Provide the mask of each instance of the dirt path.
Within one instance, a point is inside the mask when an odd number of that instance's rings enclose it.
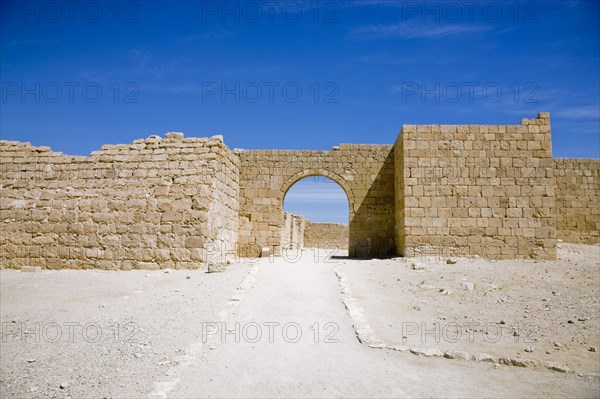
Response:
[[[237,322],[240,327],[240,342],[236,342],[234,334],[226,335],[215,334],[216,339],[211,340],[197,362],[183,372],[180,381],[170,395],[177,397],[207,396],[214,397],[447,397],[524,397],[594,396],[598,390],[598,383],[546,370],[532,370],[478,363],[472,363],[420,357],[391,350],[370,348],[358,342],[351,318],[341,301],[340,284],[334,272],[336,263],[315,262],[312,253],[304,252],[302,259],[295,263],[287,263],[280,257],[272,263],[262,262],[258,265],[255,283],[246,292],[239,305],[226,320],[226,328],[234,330]],[[270,342],[268,323],[280,323],[273,327],[272,343]],[[256,338],[257,324],[263,335],[256,342],[247,342]],[[302,331],[302,337],[295,343],[296,331]],[[318,323],[319,335],[314,334]]]
[[[0,365],[0,396],[4,398],[41,397],[416,397],[595,397],[599,390],[598,380],[541,369],[525,369],[487,363],[467,362],[420,356],[388,349],[374,349],[358,342],[350,315],[343,303],[340,282],[335,272],[340,264],[315,261],[312,253],[305,252],[298,262],[286,262],[283,258],[265,259],[253,265],[243,264],[230,266],[225,273],[208,274],[203,271],[142,272],[54,271],[27,273],[5,270],[0,272],[1,293],[0,316],[3,326]],[[64,328],[62,338],[52,343],[51,328],[35,333],[35,323],[45,326],[56,322]],[[132,341],[123,329],[116,341],[110,329],[115,322],[123,327],[132,322],[137,329]],[[81,327],[96,322],[105,335],[96,341],[91,328],[84,338]],[[79,323],[73,342],[69,342],[66,323]],[[26,322],[28,333],[5,330]],[[37,343],[27,337],[42,336]]]

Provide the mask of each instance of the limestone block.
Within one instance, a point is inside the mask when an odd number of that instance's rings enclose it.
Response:
[[[168,132],[164,134],[165,139],[167,139],[175,141],[180,141],[184,139],[184,134],[180,132]]]
[[[136,262],[135,265],[135,269],[142,270],[159,270],[160,268],[159,264],[155,262]]]

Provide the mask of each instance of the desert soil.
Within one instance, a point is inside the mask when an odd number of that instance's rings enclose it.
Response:
[[[0,270],[0,321],[2,325],[0,368],[0,398],[74,397],[501,397],[598,397],[600,390],[599,369],[599,246],[560,244],[558,262],[492,262],[475,259],[458,259],[449,265],[444,257],[377,260],[331,259],[324,252],[304,251],[298,260],[282,257],[232,264],[222,273],[207,273],[203,270],[134,271],[46,270],[34,273]],[[443,358],[446,352],[468,354],[468,360]],[[521,359],[525,367],[506,366],[504,359]],[[459,340],[449,327],[449,323],[463,331]],[[417,326],[435,333],[408,330]],[[550,363],[567,373],[547,368]]]
[[[352,294],[356,299],[375,335],[388,346],[403,349],[437,349],[441,352],[454,351],[485,355],[495,360],[525,359],[530,366],[565,366],[572,371],[587,374],[600,374],[600,246],[577,245],[560,243],[557,262],[548,262],[529,260],[492,262],[471,258],[451,258],[452,265],[447,263],[449,258],[426,252],[419,257],[372,261],[341,261],[337,271],[339,275],[347,277]]]

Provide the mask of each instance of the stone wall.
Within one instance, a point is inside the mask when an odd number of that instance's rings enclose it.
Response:
[[[271,246],[275,254],[281,253],[282,206],[285,195],[291,186],[300,179],[311,176],[322,176],[332,179],[344,189],[349,201],[349,252],[351,256],[389,256],[395,254],[394,235],[394,165],[392,145],[367,145],[343,144],[330,151],[243,150],[237,151],[241,159],[240,174],[240,228],[239,241],[242,255],[257,256],[261,247]]]
[[[0,249],[0,266],[19,268],[24,265],[35,265],[53,269],[70,268],[128,269],[137,268],[197,268],[208,260],[219,261],[226,245],[234,247],[237,240],[239,204],[239,161],[224,144],[221,137],[184,139],[181,133],[170,133],[163,139],[155,135],[123,145],[106,145],[88,157],[63,155],[52,151],[47,147],[35,147],[28,143],[0,141]]]
[[[300,249],[304,248],[304,240],[306,220],[303,216],[295,215],[288,212],[284,212],[283,219],[281,237],[281,249]]]
[[[554,159],[554,172],[556,184],[556,222],[557,238],[568,242],[594,244],[600,244],[600,160],[582,159]]]
[[[292,218],[291,235],[290,244],[290,248],[295,249],[299,249],[304,248],[304,240],[305,226],[306,222],[305,218],[301,216],[296,215]]]
[[[523,119],[521,125],[404,125],[396,144],[395,150],[396,218],[397,222],[396,239],[398,252],[403,255],[424,249],[447,255],[479,255],[487,258],[502,259],[529,257],[544,259],[556,259],[556,244],[554,167],[551,155],[550,126],[549,113],[540,113],[536,119]]]
[[[304,236],[304,246],[307,248],[334,248],[348,250],[348,245],[349,235],[348,224],[326,223],[319,223],[307,221]]]
[[[107,145],[87,156],[69,156],[27,143],[0,141],[0,267],[42,266],[48,268],[82,268],[121,269],[144,268],[196,268],[207,262],[221,263],[235,255],[258,256],[262,247],[272,246],[271,253],[280,254],[282,248],[320,245],[325,236],[341,245],[347,243],[350,257],[384,257],[426,250],[441,255],[477,255],[494,259],[526,258],[555,259],[557,238],[573,242],[598,243],[600,226],[600,160],[551,159],[550,122],[548,113],[540,113],[536,119],[524,119],[520,125],[405,125],[394,145],[343,144],[328,151],[253,150],[229,150],[219,135],[208,138],[184,138],[182,133],[168,133],[164,139],[154,135],[129,144]],[[348,239],[341,239],[341,228],[310,223],[303,235],[304,220],[281,213],[285,195],[293,184],[308,176],[324,176],[341,185],[349,201]]]
[[[293,215],[288,212],[283,212],[283,220],[281,230],[281,248],[286,249],[290,248],[291,237],[292,219]]]

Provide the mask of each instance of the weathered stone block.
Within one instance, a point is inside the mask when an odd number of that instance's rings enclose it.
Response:
[[[136,262],[135,265],[135,269],[142,270],[159,270],[160,268],[159,264],[155,262]]]

